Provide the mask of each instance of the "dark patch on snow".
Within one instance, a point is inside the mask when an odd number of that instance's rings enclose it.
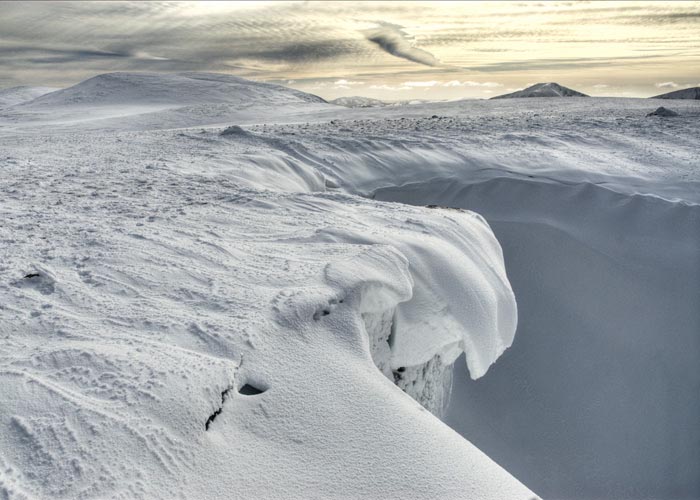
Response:
[[[658,108],[654,111],[645,115],[648,116],[672,117],[679,116],[676,112],[662,106]]]
[[[252,396],[257,395],[264,393],[268,389],[259,387],[249,383],[247,383],[238,389],[238,393],[242,395],[248,396]]]
[[[237,125],[232,125],[223,130],[219,135],[222,136],[231,136],[248,137],[251,135],[245,130]]]
[[[205,431],[208,431],[210,426],[214,421],[218,415],[222,412],[224,403],[225,403],[228,394],[231,389],[231,386],[221,393],[221,406],[211,414],[208,418],[205,423]]]
[[[345,299],[331,299],[328,301],[328,305],[316,311],[313,315],[313,319],[316,321],[325,316],[328,316],[338,305],[343,303]]]

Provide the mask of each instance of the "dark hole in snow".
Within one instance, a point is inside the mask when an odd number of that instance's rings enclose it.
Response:
[[[262,389],[254,386],[247,383],[238,389],[239,394],[250,396],[258,395],[264,393],[267,389]]]
[[[24,278],[27,279],[38,277],[41,275],[38,273],[29,273],[25,275]]]
[[[405,372],[405,367],[399,367],[397,370],[397,372],[401,373]]]
[[[223,405],[231,388],[229,387],[221,393],[221,406],[210,415],[205,423],[205,430],[209,431],[208,430],[210,426],[216,418],[223,410]]]

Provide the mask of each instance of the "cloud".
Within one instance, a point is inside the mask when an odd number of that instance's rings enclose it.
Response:
[[[655,87],[660,88],[676,88],[680,85],[674,82],[670,81],[668,82],[663,82],[657,83],[656,82]]]
[[[487,82],[465,81],[453,80],[451,81],[445,82],[441,85],[444,87],[485,87],[490,88],[501,87],[504,85],[496,82]]]
[[[408,87],[433,87],[439,84],[440,82],[434,80],[432,81],[408,81],[403,83],[402,85]]]
[[[420,64],[433,67],[441,66],[440,61],[432,54],[416,47],[412,43],[412,39],[408,34],[404,32],[401,26],[395,25],[388,23],[382,23],[379,27],[364,31],[365,37],[386,52],[394,56],[401,58]]]
[[[405,86],[400,86],[400,87],[383,84],[381,85],[371,85],[369,88],[373,90],[381,90],[402,91],[409,90],[412,88]]]
[[[596,84],[592,86],[594,87],[592,88],[600,89],[607,88],[610,86],[606,84]]]
[[[358,81],[352,81],[344,79],[339,79],[334,82],[335,85],[347,86],[364,85],[364,82]]]

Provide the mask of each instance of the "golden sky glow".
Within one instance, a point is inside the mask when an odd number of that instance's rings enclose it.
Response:
[[[64,86],[106,71],[214,71],[285,84],[329,98],[345,95],[362,95],[387,99],[487,97],[544,81],[554,81],[592,95],[647,96],[683,87],[700,85],[700,2],[337,2],[83,2],[0,2],[0,87],[23,84]]]

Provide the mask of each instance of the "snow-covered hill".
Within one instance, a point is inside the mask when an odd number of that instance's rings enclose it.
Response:
[[[333,104],[350,108],[358,108],[381,107],[389,105],[383,101],[376,99],[366,97],[358,96],[351,96],[349,97],[342,97],[329,101]]]
[[[7,108],[0,113],[0,124],[4,119],[16,124],[28,123],[31,128],[47,123],[84,128],[86,121],[98,128],[146,129],[183,127],[206,123],[220,123],[228,120],[249,119],[256,117],[293,115],[313,109],[336,109],[319,97],[281,86],[247,80],[229,75],[206,73],[109,73],[96,76],[73,86],[43,95],[35,99]]]
[[[587,95],[563,86],[553,82],[547,83],[538,83],[522,90],[511,93],[493,97],[492,99],[517,98],[546,97],[588,97]]]
[[[654,99],[683,99],[700,100],[700,87],[691,87],[693,88],[688,88],[674,91],[652,97]]]
[[[561,499],[698,497],[700,410],[692,395],[700,384],[697,304],[700,299],[700,181],[696,100],[677,101],[673,120],[645,118],[656,106],[647,99],[560,99],[476,100],[354,110],[281,94],[278,107],[255,101],[176,103],[143,97],[138,87],[118,90],[133,100],[129,114],[105,116],[99,93],[88,102],[15,107],[0,111],[1,164],[0,259],[0,497],[210,498],[224,494],[244,498],[437,498],[532,499],[535,494]],[[209,88],[209,77],[176,83]],[[443,417],[462,437],[436,418]]]
[[[60,89],[49,87],[18,86],[4,89],[0,89],[0,108],[11,106],[30,101],[40,96]]]

